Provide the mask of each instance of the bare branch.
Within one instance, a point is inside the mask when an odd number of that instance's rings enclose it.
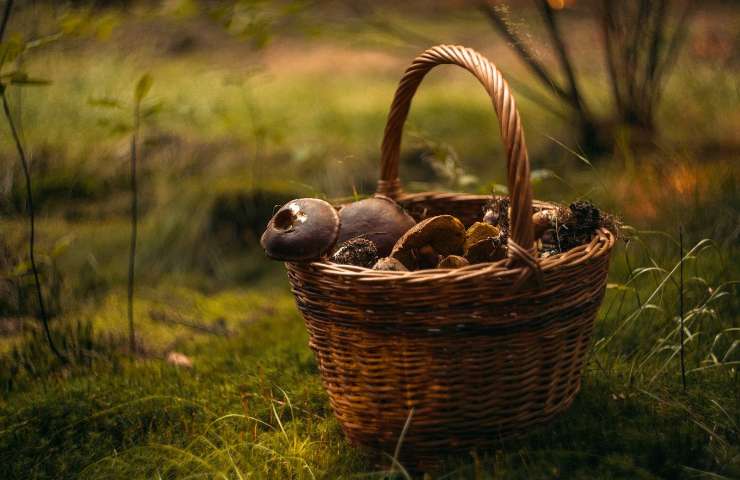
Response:
[[[565,73],[568,80],[570,93],[574,107],[578,110],[582,118],[588,118],[589,116],[584,100],[580,93],[572,64],[552,9],[546,0],[539,0],[537,3],[547,26],[562,68]]]
[[[620,87],[618,75],[617,56],[616,50],[614,44],[614,32],[616,28],[615,20],[613,12],[613,4],[612,0],[603,0],[602,5],[602,31],[605,47],[605,54],[610,83],[612,88],[615,105],[618,111],[623,111],[624,105],[624,99]]]
[[[571,95],[562,88],[540,62],[536,60],[529,50],[513,31],[510,30],[505,21],[500,14],[491,4],[485,2],[480,4],[479,8],[487,17],[491,23],[507,40],[516,50],[527,65],[545,86],[552,90],[554,93],[576,108],[572,101]]]
[[[687,1],[685,6],[676,24],[674,31],[663,56],[656,68],[651,83],[651,87],[655,92],[650,105],[651,111],[659,101],[662,94],[662,85],[665,77],[675,63],[681,48],[688,34],[690,19],[695,11],[695,2]]]
[[[639,88],[641,82],[637,79],[640,77],[641,65],[640,60],[644,53],[643,39],[645,38],[645,33],[649,30],[648,25],[648,21],[652,15],[654,2],[651,0],[640,0],[638,5],[636,18],[631,25],[631,30],[625,30],[625,33],[631,33],[630,38],[627,39],[626,44],[625,79],[632,78],[632,81],[625,82],[629,95],[629,99],[632,107],[637,108],[641,108]],[[623,2],[623,9],[628,8],[628,2]],[[666,0],[656,0],[663,3]],[[623,18],[630,18],[626,16]]]
[[[394,37],[399,39],[404,42],[419,48],[426,48],[437,43],[436,41],[428,37],[413,31],[401,25],[395,25],[390,22],[383,19],[379,18],[371,2],[366,3],[348,0],[344,3],[359,17],[364,18],[366,22],[376,29],[387,33]]]
[[[665,35],[665,30],[667,6],[666,0],[660,0],[651,25],[651,40],[645,71],[645,77],[643,81],[643,86],[644,90],[649,91],[648,87],[652,84],[660,59],[661,49]]]
[[[548,98],[546,94],[542,93],[531,87],[528,83],[518,79],[518,78],[510,73],[506,73],[506,78],[507,81],[513,90],[524,98],[526,98],[534,102],[540,107],[548,111],[554,115],[564,120],[569,120],[569,118],[563,110],[553,103],[551,98]]]

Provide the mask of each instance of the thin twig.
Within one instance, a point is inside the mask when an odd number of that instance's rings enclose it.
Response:
[[[624,102],[620,87],[617,70],[617,57],[614,44],[613,45],[614,38],[613,38],[616,27],[613,11],[613,4],[611,0],[603,0],[602,9],[602,32],[605,49],[605,54],[609,77],[616,109],[620,112],[623,110]]]
[[[379,31],[383,31],[391,35],[416,48],[424,48],[438,43],[429,37],[411,30],[401,25],[395,24],[388,20],[378,16],[372,2],[358,2],[350,0],[343,2],[356,16],[372,26]]]
[[[35,216],[32,195],[31,177],[25,152],[15,127],[9,107],[4,87],[0,85],[0,97],[2,97],[3,109],[7,121],[22,165],[23,172],[25,177],[27,201],[29,221],[29,259],[34,279],[39,307],[39,312],[46,337],[50,348],[56,357],[61,361],[66,363],[66,359],[57,348],[51,336],[38,270],[35,258]]]
[[[654,93],[650,107],[652,111],[659,102],[663,91],[662,85],[666,76],[670,70],[675,64],[679,53],[688,33],[690,20],[695,11],[695,2],[688,1],[678,20],[673,34],[666,47],[662,58],[657,66],[651,82]]]
[[[228,329],[225,324],[221,325],[217,324],[211,325],[198,322],[184,317],[176,313],[172,313],[164,310],[151,310],[149,314],[152,321],[172,325],[182,326],[199,332],[220,336],[227,337],[234,333]]]
[[[556,20],[555,15],[549,3],[545,0],[541,0],[537,2],[539,6],[552,40],[562,68],[565,73],[568,83],[573,106],[577,109],[583,120],[588,121],[589,115],[583,98],[580,93],[572,63],[569,56],[564,42],[563,37]]]
[[[128,299],[129,347],[132,354],[136,351],[134,316],[134,289],[135,264],[137,237],[138,217],[138,206],[137,163],[137,153],[139,131],[140,107],[140,102],[136,100],[134,108],[134,127],[131,140],[130,163],[131,214],[131,225],[130,248],[128,272]]]
[[[644,38],[644,34],[648,29],[648,21],[652,15],[654,2],[650,0],[640,0],[638,5],[636,17],[630,27],[632,29],[627,32],[631,34],[625,42],[624,49],[626,60],[624,64],[626,69],[624,78],[628,80],[626,87],[629,94],[630,106],[638,110],[642,108],[638,99],[638,79],[641,67],[640,60],[643,50],[642,38]],[[628,11],[628,5],[623,5],[621,10]]]
[[[482,2],[478,8],[484,13],[491,23],[507,40],[514,47],[526,64],[546,87],[550,88],[553,92],[563,99],[575,108],[578,106],[573,105],[571,95],[562,88],[540,62],[536,60],[524,43],[518,37],[508,26],[496,8],[487,2]]]
[[[57,349],[50,332],[47,312],[45,306],[41,284],[35,257],[35,214],[33,202],[30,171],[26,155],[12,116],[7,99],[5,85],[0,85],[0,97],[2,97],[3,110],[11,132],[22,167],[25,178],[29,223],[29,259],[33,275],[39,306],[40,319],[50,348],[55,356],[65,364],[67,360],[66,357]],[[3,16],[0,22],[0,42],[2,42],[13,6],[13,0],[7,0],[3,12]]]
[[[683,232],[683,228],[682,224],[679,228],[680,259],[679,290],[679,302],[680,324],[680,358],[681,374],[683,391],[686,392],[686,374],[685,365],[684,324],[684,255]]]
[[[644,77],[641,83],[643,91],[641,97],[642,102],[644,102],[648,108],[654,92],[653,83],[659,62],[661,53],[663,52],[666,20],[667,4],[667,0],[659,0],[657,10],[652,20],[651,41],[645,67]]]

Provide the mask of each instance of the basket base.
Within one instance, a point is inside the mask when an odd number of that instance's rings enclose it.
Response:
[[[463,433],[451,431],[440,436],[445,439],[439,441],[434,445],[430,444],[427,436],[415,439],[413,429],[413,416],[406,437],[399,443],[399,439],[377,437],[374,441],[368,441],[368,434],[366,430],[356,431],[343,425],[343,430],[350,444],[369,453],[377,466],[382,469],[392,468],[394,456],[398,451],[396,460],[408,471],[420,473],[434,471],[446,460],[459,457],[474,455],[506,447],[507,442],[525,437],[536,430],[545,427],[570,408],[580,388],[580,380],[558,407],[539,418],[530,420],[529,426],[525,431],[519,428],[467,430]]]

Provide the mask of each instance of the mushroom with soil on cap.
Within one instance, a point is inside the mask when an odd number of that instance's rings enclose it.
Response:
[[[372,242],[362,237],[358,237],[339,244],[335,251],[331,255],[330,260],[335,263],[370,268],[375,265],[378,259],[378,254],[376,245]]]

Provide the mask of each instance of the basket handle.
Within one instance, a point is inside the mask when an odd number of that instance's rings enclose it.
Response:
[[[506,82],[497,68],[476,51],[460,46],[441,45],[430,48],[415,59],[405,72],[396,91],[387,120],[381,150],[381,173],[377,191],[392,198],[398,198],[402,193],[400,181],[398,177],[401,137],[412,99],[422,79],[435,66],[443,64],[453,64],[465,68],[473,74],[485,88],[492,100],[493,106],[498,116],[501,136],[507,152],[507,179],[511,202],[511,239],[515,241],[514,250],[523,250],[515,255],[530,263],[532,257],[526,254],[534,247],[534,235],[532,221],[532,192],[530,182],[530,166],[521,123],[514,99]]]

